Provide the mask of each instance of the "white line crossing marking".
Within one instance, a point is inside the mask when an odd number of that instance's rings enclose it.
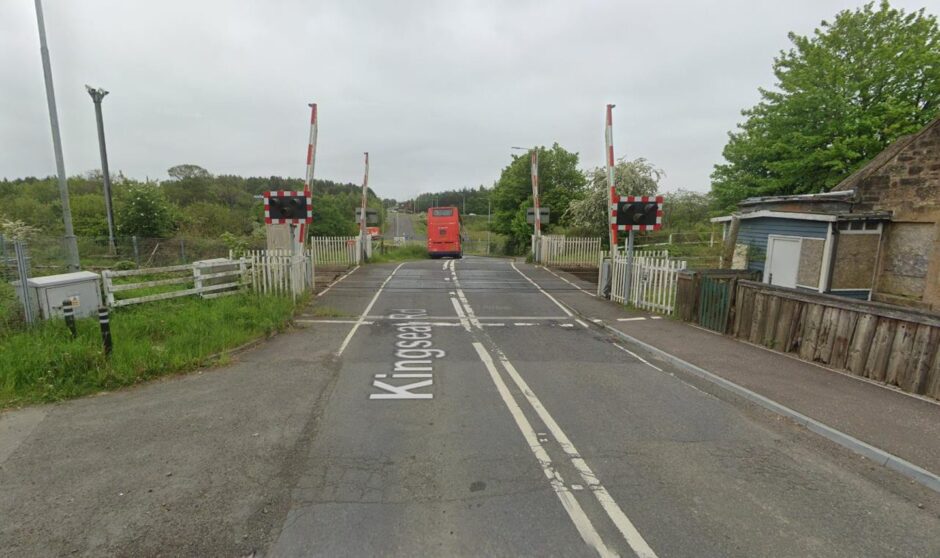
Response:
[[[662,317],[660,316],[651,316],[650,319],[655,320],[662,319]]]
[[[628,318],[619,318],[616,320],[622,322],[633,321],[639,321],[646,320],[646,317],[632,317]]]
[[[531,326],[538,325],[532,322],[514,322],[514,325],[517,326]]]
[[[629,354],[643,363],[652,368],[663,373],[662,369],[652,364],[635,353],[616,343],[613,343],[614,346],[623,351]]]
[[[530,283],[536,287],[540,292],[546,296],[555,303],[558,307],[562,309],[569,318],[573,316],[572,312],[551,295],[545,291],[534,281],[522,272],[516,267],[515,262],[510,262],[512,268],[525,278]]]
[[[336,354],[340,357],[358,329],[364,322],[366,317],[373,307],[386,285],[400,268],[404,265],[404,262],[399,264],[383,282],[371,300],[345,338]]]
[[[574,327],[574,325],[569,323],[564,323],[566,324],[559,324],[561,328],[562,327],[566,328],[570,328]]]
[[[459,318],[460,318],[460,323],[468,333],[470,330],[470,324],[464,311],[459,302],[457,298],[450,298],[451,301]]]
[[[442,263],[442,270],[447,270],[447,262],[445,261],[443,262]]]
[[[480,324],[484,327],[502,327],[506,325],[505,323],[482,323]]]
[[[575,319],[575,321],[583,327],[585,328],[589,328],[589,326],[587,323],[580,319]]]
[[[616,556],[616,553],[607,547],[573,494],[567,489],[561,476],[555,469],[550,457],[539,441],[537,435],[504,381],[500,375],[490,355],[481,343],[473,342],[474,347],[485,366],[500,395],[531,450],[538,461],[553,490],[571,519],[585,543],[592,547],[602,556]]]
[[[348,272],[335,280],[331,283],[322,291],[315,296],[319,297],[327,293],[332,287],[340,282],[357,270],[361,266],[357,265],[353,269]]]
[[[539,266],[543,269],[547,271],[559,279],[570,285],[574,287],[583,293],[589,296],[596,298],[596,295],[584,289],[578,285],[559,275],[547,267],[545,266]]]

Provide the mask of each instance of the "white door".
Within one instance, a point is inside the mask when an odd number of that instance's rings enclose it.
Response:
[[[800,238],[786,237],[777,237],[771,234],[768,239],[768,247],[764,275],[764,281],[771,284],[794,288],[796,284],[797,275],[800,257],[801,243]]]

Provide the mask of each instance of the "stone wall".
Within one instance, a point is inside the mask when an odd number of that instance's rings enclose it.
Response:
[[[940,120],[937,120],[912,138],[882,165],[859,179],[854,185],[859,203],[855,209],[859,211],[891,211],[893,223],[887,224],[881,251],[875,297],[886,301],[901,302],[892,299],[898,297],[925,307],[940,310]]]

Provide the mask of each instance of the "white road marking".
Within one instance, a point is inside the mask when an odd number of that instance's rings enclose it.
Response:
[[[644,317],[631,317],[629,318],[619,318],[616,320],[622,322],[633,321],[639,321],[646,320],[646,318]]]
[[[358,323],[358,320],[341,320],[319,319],[297,319],[293,321],[296,323],[308,323],[312,324],[316,323],[339,324],[354,324]],[[363,321],[361,325],[373,325],[375,321]]]
[[[496,354],[499,361],[542,421],[548,428],[582,478],[633,551],[641,558],[653,558],[657,556],[636,528],[598,479],[569,439],[505,355],[497,349]]]
[[[499,394],[540,465],[555,493],[584,541],[602,556],[616,556],[614,552],[606,546],[581,506],[565,485],[561,475],[556,471],[549,455],[540,442],[531,425],[500,375],[490,355],[481,343],[473,341],[473,345],[496,387]]]
[[[604,510],[638,558],[656,558],[656,555],[637,529],[601,483],[569,439],[499,347],[492,347],[497,359],[542,421],[547,427]],[[530,425],[493,364],[493,360],[480,342],[473,342],[474,346],[487,368],[497,388],[527,439],[533,452],[541,451],[548,458]],[[577,508],[583,518],[573,513],[561,495],[572,496],[562,484],[563,492],[556,488],[556,492],[585,541],[592,546],[602,555],[611,552],[603,542],[580,507]],[[479,322],[475,320],[473,312],[454,275],[458,297],[473,325],[482,330]],[[559,475],[552,469],[550,460],[543,464],[543,469],[553,483],[562,481]],[[535,281],[528,280],[552,300],[570,316],[571,312],[538,286]],[[584,521],[589,530],[584,532],[578,521]],[[511,267],[527,278],[511,261]],[[593,538],[587,538],[586,534],[597,537],[595,544]],[[572,502],[577,505],[577,500],[571,497]]]
[[[452,279],[445,277],[444,279],[445,281],[449,281]]]
[[[530,322],[514,322],[514,325],[517,326],[533,326],[538,324],[531,322]]]
[[[559,279],[570,285],[574,287],[583,293],[589,296],[596,298],[596,295],[584,289],[578,285],[559,275],[550,269],[544,266],[539,266]]]
[[[660,316],[651,316],[650,319],[655,320],[662,319],[662,317]]]
[[[643,363],[652,368],[658,371],[662,372],[662,369],[652,364],[635,353],[616,343],[613,343],[614,346],[623,351],[629,354]]]
[[[575,319],[576,322],[580,325],[585,328],[589,328],[589,326],[587,323],[580,319]]]
[[[539,291],[555,303],[558,307],[562,309],[569,318],[573,316],[572,312],[551,295],[545,291],[534,281],[522,272],[515,266],[515,261],[510,262],[512,268],[525,278],[530,283],[536,287]]]
[[[445,262],[442,262],[442,270],[446,270],[447,268],[447,261],[443,261]]]
[[[383,282],[369,303],[345,338],[336,354],[340,357],[359,328],[365,322],[365,318],[372,309],[375,303],[381,294],[385,286],[395,274],[404,264],[404,262],[399,264]]]
[[[315,296],[319,297],[327,293],[332,287],[340,282],[357,270],[361,266],[357,265],[353,269],[348,272],[335,280],[331,283],[322,291]]]
[[[470,324],[463,309],[460,304],[457,298],[450,298],[451,301],[460,320],[460,323],[464,328],[468,333],[470,330]]]
[[[484,327],[501,327],[505,326],[505,323],[482,323],[480,324]]]
[[[564,323],[566,324],[560,324],[559,323],[560,327],[570,328],[574,327],[574,325],[569,323]]]

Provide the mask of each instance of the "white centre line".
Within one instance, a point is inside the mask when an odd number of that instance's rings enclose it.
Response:
[[[655,553],[587,464],[573,444],[499,347],[494,346],[492,350],[501,364],[540,419],[547,427],[585,483],[632,550],[640,558],[657,558]],[[551,461],[505,383],[493,364],[493,360],[480,342],[473,342],[474,346],[487,368],[499,392],[540,462],[553,487],[585,541],[592,546],[603,556],[612,551],[605,546],[580,506],[574,508],[565,501],[569,496],[575,505],[578,504],[551,465]],[[473,318],[474,314],[454,275],[458,297],[473,325],[482,331],[480,323]],[[528,279],[537,289],[551,299],[571,317],[572,313],[533,281]],[[527,278],[511,261],[511,267]],[[544,453],[545,461],[541,457],[539,452]],[[556,487],[556,483],[562,483],[560,487]]]
[[[395,274],[404,264],[404,262],[399,264],[383,282],[367,306],[349,332],[342,343],[336,354],[340,357],[360,326],[364,324],[366,317],[381,294],[385,286]]]
[[[607,547],[573,494],[569,491],[560,474],[556,471],[549,455],[540,442],[536,433],[497,370],[492,358],[481,343],[473,342],[474,347],[485,366],[501,397],[526,441],[539,463],[552,488],[584,541],[602,556],[616,556],[616,553]]]

